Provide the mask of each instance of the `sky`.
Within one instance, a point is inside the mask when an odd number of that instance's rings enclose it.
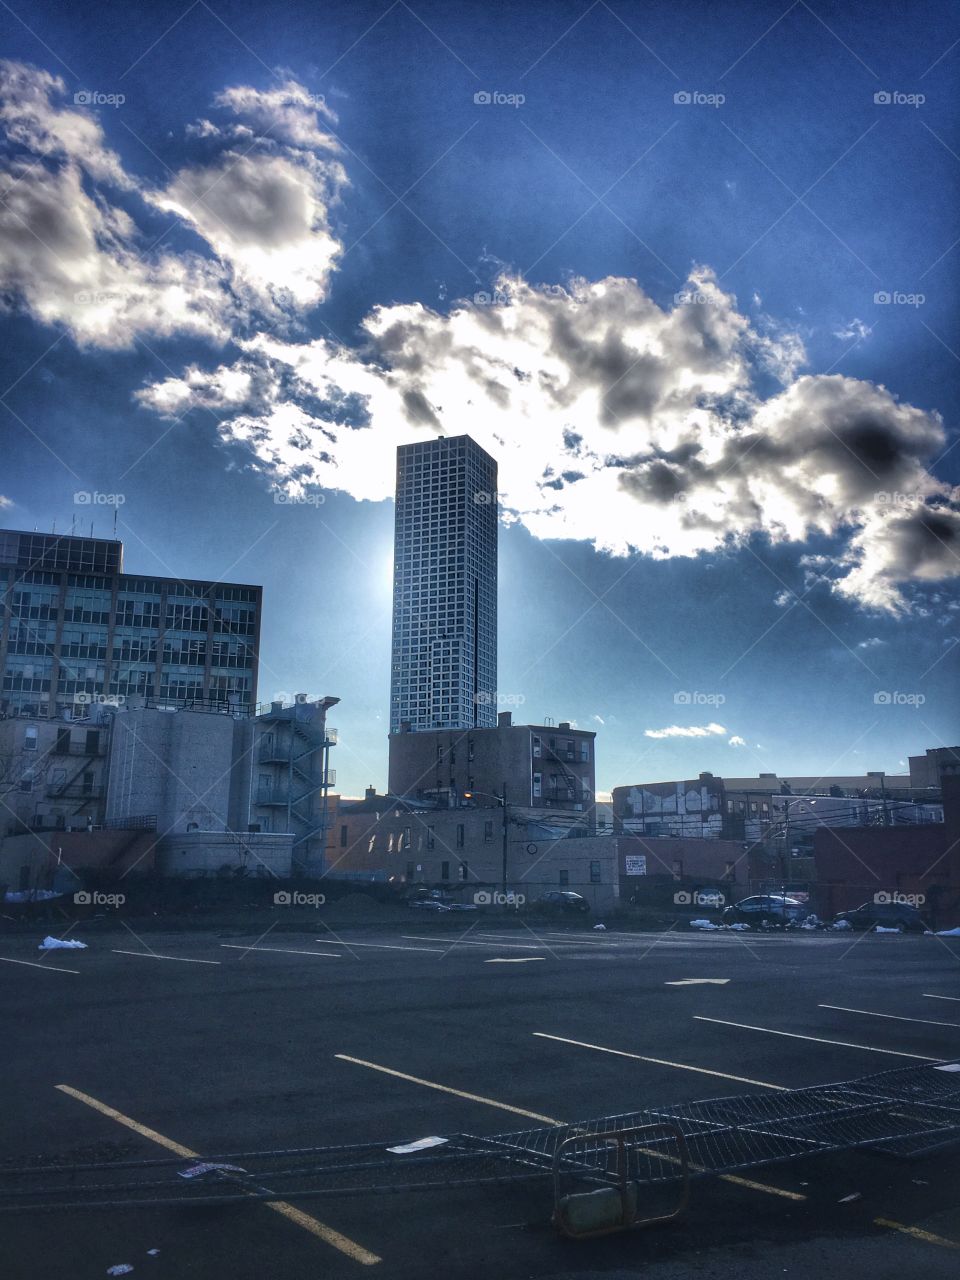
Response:
[[[499,702],[519,723],[567,720],[597,731],[598,788],[715,774],[905,772],[907,755],[957,742],[960,540],[957,69],[960,17],[949,3],[579,3],[183,4],[74,6],[7,4],[0,84],[0,432],[0,521],[5,527],[119,534],[128,571],[264,584],[260,700],[302,692],[338,696],[337,790],[386,785],[394,453],[398,443],[467,432],[499,460],[501,500]]]

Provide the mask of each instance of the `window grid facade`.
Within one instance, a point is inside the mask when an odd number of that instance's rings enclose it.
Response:
[[[259,586],[131,576],[122,572],[122,548],[119,542],[0,530],[0,708],[10,715],[84,717],[92,700],[146,697],[179,704],[199,700],[253,709],[256,695],[257,655],[262,592]]]
[[[492,727],[496,722],[497,550],[497,463],[468,436],[434,439],[398,448],[397,460],[390,731]]]

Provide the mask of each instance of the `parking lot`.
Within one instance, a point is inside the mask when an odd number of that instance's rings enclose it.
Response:
[[[6,1164],[147,1158],[368,1142],[387,1146],[432,1135],[492,1133],[713,1096],[790,1089],[960,1055],[960,939],[890,935],[629,934],[556,924],[531,927],[409,913],[409,923],[371,928],[137,934],[133,926],[69,935],[89,941],[88,950],[41,953],[32,934],[0,939],[0,974],[5,1028],[3,1160]],[[3,1217],[7,1276],[102,1276],[117,1263],[160,1277],[448,1276],[773,1276],[817,1268],[849,1277],[955,1276],[960,1259],[960,1150],[909,1162],[862,1152],[797,1161],[694,1184],[691,1208],[682,1224],[581,1242],[563,1241],[550,1226],[550,1186],[496,1187],[208,1208],[77,1211]]]

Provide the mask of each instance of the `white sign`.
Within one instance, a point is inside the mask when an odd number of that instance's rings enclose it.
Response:
[[[646,875],[646,855],[625,855],[625,876],[637,876]]]

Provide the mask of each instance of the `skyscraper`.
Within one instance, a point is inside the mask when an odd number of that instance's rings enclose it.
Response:
[[[489,727],[496,724],[497,548],[497,463],[467,435],[450,438],[442,437],[398,447],[397,462],[390,732]]]

